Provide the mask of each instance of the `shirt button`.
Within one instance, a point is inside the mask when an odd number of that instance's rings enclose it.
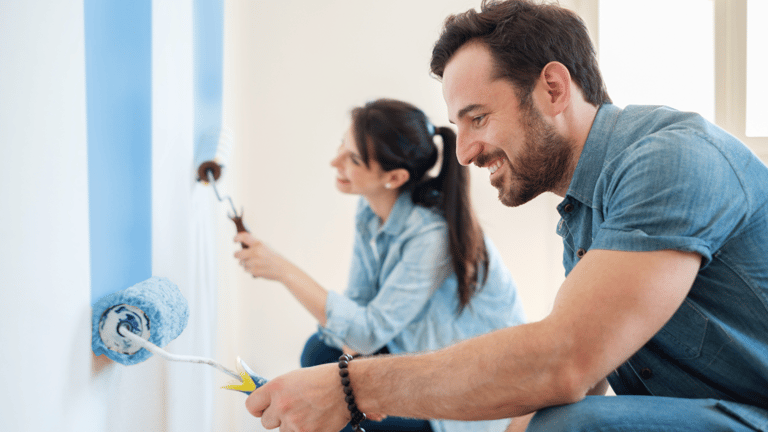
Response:
[[[563,209],[566,213],[569,213],[573,211],[574,209],[574,205],[570,203],[569,203],[565,205]]]
[[[578,258],[582,258],[586,253],[587,251],[583,248],[579,248],[577,252],[577,256]]]
[[[640,371],[640,375],[643,379],[647,380],[651,378],[652,378],[653,374],[652,370],[649,368],[644,368]]]

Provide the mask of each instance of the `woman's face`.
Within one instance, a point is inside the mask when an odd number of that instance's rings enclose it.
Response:
[[[382,169],[378,162],[371,158],[369,162],[369,167],[366,167],[364,160],[358,151],[352,128],[351,126],[347,131],[339,148],[336,156],[331,162],[331,166],[337,169],[336,186],[343,193],[362,195],[368,197],[372,197],[386,190],[386,174]]]

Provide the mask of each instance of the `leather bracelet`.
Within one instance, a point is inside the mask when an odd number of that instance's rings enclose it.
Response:
[[[366,419],[366,415],[359,410],[356,404],[352,389],[350,383],[348,364],[354,358],[348,354],[344,354],[339,357],[339,373],[341,377],[341,381],[345,395],[345,401],[351,414],[350,424],[355,432],[366,432],[359,424]]]

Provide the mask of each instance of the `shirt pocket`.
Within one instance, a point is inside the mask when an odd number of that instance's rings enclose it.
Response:
[[[682,360],[690,360],[695,359],[701,356],[708,328],[710,324],[708,317],[698,310],[693,303],[686,299],[670,320],[657,334],[653,339],[654,343],[659,345],[666,354],[675,359]]]

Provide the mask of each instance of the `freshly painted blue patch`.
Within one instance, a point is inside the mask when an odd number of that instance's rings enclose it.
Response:
[[[195,107],[194,130],[195,148],[199,154],[202,147],[212,147],[211,157],[215,154],[221,129],[222,113],[223,53],[223,0],[194,0],[194,99]]]
[[[151,50],[152,32],[151,0],[110,1],[84,0],[87,112],[89,197],[91,269],[91,303],[108,294],[124,289],[150,277],[152,272],[152,215],[151,164],[152,114],[151,110],[152,76]]]

